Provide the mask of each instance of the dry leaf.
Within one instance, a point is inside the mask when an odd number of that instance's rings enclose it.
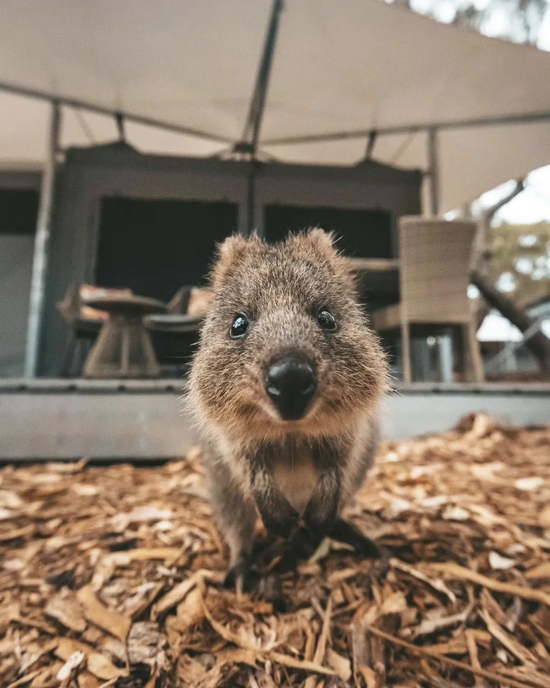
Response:
[[[118,668],[104,656],[86,644],[66,638],[60,638],[54,653],[65,662],[78,651],[84,654],[86,658],[87,666],[88,671],[98,678],[105,681],[109,681],[126,675],[126,671]]]
[[[160,635],[158,626],[155,622],[141,621],[133,624],[127,639],[128,657],[131,664],[151,663],[156,657],[160,642]]]
[[[367,688],[380,688],[375,672],[369,667],[365,665],[359,665],[358,670],[363,677],[365,681]]]
[[[544,485],[544,481],[541,477],[535,476],[530,477],[522,478],[515,481],[514,486],[518,489],[524,491],[532,491],[536,490],[540,488]]]
[[[550,579],[550,561],[546,561],[533,568],[528,570],[525,574],[526,578],[531,579]]]
[[[327,661],[329,665],[343,681],[348,681],[351,677],[351,661],[339,654],[330,648],[328,648],[327,655]]]
[[[60,592],[49,599],[45,608],[45,613],[58,621],[67,628],[80,633],[86,629],[86,622],[80,604],[72,592],[65,589]]]
[[[506,570],[513,567],[515,564],[515,560],[500,555],[496,552],[492,551],[489,554],[489,564],[493,570]]]
[[[550,506],[545,506],[547,507],[543,508],[539,515],[539,521],[541,526],[546,528],[550,528]]]
[[[457,506],[449,506],[442,512],[442,517],[447,520],[464,521],[471,519],[471,513],[465,509],[461,507]]]
[[[0,489],[0,507],[5,508],[11,510],[15,510],[19,509],[23,507],[23,502],[17,493],[9,490]]]
[[[77,592],[77,597],[82,606],[84,615],[87,620],[123,641],[125,641],[131,626],[132,622],[130,618],[106,608],[97,598],[91,586],[85,586]]]
[[[152,616],[153,620],[157,619],[160,615],[177,605],[200,581],[209,576],[210,572],[202,570],[199,570],[186,579],[175,586],[154,605],[152,612]]]
[[[57,674],[56,678],[60,681],[63,681],[69,678],[76,668],[81,665],[85,657],[84,652],[77,650],[70,656],[62,667]]]
[[[204,606],[203,591],[202,587],[199,583],[196,587],[189,592],[181,603],[179,603],[176,609],[176,613],[178,620],[178,627],[182,631],[202,621],[204,617],[204,613],[203,606]]]

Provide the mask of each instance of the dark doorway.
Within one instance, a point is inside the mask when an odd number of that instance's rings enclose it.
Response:
[[[38,210],[38,202],[39,196],[38,191],[25,189],[0,189],[0,216],[1,220],[0,229],[0,234],[21,235],[34,235],[36,230],[36,226]]]
[[[21,377],[24,373],[25,351],[26,345],[34,247],[34,237],[36,230],[39,194],[36,190],[2,188],[0,193],[0,320],[2,327],[0,338],[0,377]]]
[[[343,209],[339,208],[270,205],[265,208],[264,222],[266,239],[273,242],[283,240],[289,232],[295,232],[312,227],[321,227],[326,230],[332,230],[340,237],[337,246],[347,255],[365,258],[389,258],[395,256],[392,235],[392,216],[390,212],[382,210]]]
[[[238,221],[238,209],[236,204],[225,202],[213,202],[162,200],[142,200],[123,198],[104,198],[102,202],[100,232],[96,269],[96,283],[101,286],[130,288],[137,294],[168,301],[182,285],[203,285],[212,260],[215,243],[221,241],[237,229]]]

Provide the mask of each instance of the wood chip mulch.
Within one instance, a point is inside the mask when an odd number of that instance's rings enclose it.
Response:
[[[184,460],[152,468],[127,465],[91,466],[86,461],[0,468],[0,687],[31,686],[146,688],[180,686],[211,688],[219,686],[333,688],[349,686],[365,687],[550,686],[550,428],[502,428],[482,414],[466,418],[450,433],[381,446],[377,466],[348,517],[383,547],[388,555],[380,561],[362,561],[340,543],[327,540],[294,571],[278,573],[282,545],[259,530],[258,539],[265,550],[256,593],[240,596],[221,587],[226,561],[224,546],[212,522],[197,449]]]

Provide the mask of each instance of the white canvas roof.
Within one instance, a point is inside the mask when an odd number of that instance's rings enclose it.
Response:
[[[443,125],[438,134],[442,211],[474,199],[487,189],[550,162],[550,54],[443,25],[376,0],[285,0],[276,42],[259,143],[259,149],[284,161],[353,164],[364,155],[369,130],[379,131],[372,157],[398,166],[427,168],[426,125]],[[46,102],[21,96],[25,93],[37,93],[96,108],[94,113],[63,107],[63,145],[103,142],[117,136],[112,111],[136,117],[140,123],[126,122],[127,139],[142,150],[185,155],[211,155],[242,139],[272,9],[272,0],[49,0],[2,0],[0,30],[0,83],[12,90],[0,94],[0,166],[39,166],[46,152],[48,109]],[[181,133],[161,131],[150,126],[155,123],[167,124]],[[519,119],[519,123],[495,125],[488,122],[502,118]],[[319,140],[300,141],[313,136]]]

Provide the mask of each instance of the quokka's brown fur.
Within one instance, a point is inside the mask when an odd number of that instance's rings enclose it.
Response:
[[[301,517],[311,532],[320,537],[331,532],[342,510],[361,485],[372,462],[378,434],[378,408],[386,388],[387,372],[384,354],[360,304],[347,261],[334,249],[332,236],[319,229],[289,237],[285,243],[269,245],[257,237],[232,236],[221,245],[210,279],[215,295],[201,334],[200,346],[191,369],[189,403],[203,439],[214,512],[230,547],[231,565],[241,576],[250,556],[258,511],[268,531],[287,537]],[[317,390],[307,414],[299,420],[282,420],[266,394],[266,372],[271,361],[288,352],[306,357],[317,374]],[[228,334],[236,313],[246,313],[250,323],[246,337],[235,341]],[[330,333],[320,328],[316,314],[325,307],[335,317],[339,329]]]

